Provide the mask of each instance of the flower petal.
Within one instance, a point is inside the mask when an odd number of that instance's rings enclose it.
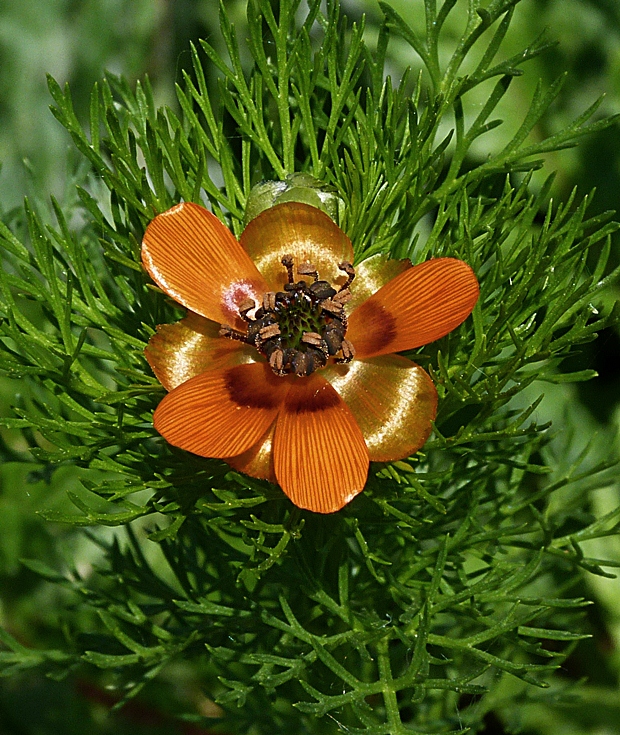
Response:
[[[299,202],[286,202],[265,210],[250,222],[241,235],[240,242],[269,284],[270,289],[276,291],[281,290],[287,281],[287,273],[281,262],[282,255],[292,254],[296,267],[306,260],[317,268],[320,279],[340,284],[346,280],[346,276],[336,266],[342,262],[353,262],[353,249],[349,239],[327,214],[316,208]]]
[[[369,460],[362,434],[351,412],[329,383],[316,374],[306,378],[297,379],[287,395],[276,423],[273,449],[275,473],[281,488],[296,506],[320,513],[331,513],[340,509],[361,492],[366,482]]]
[[[393,461],[410,456],[423,446],[430,435],[437,408],[437,392],[429,375],[419,366],[410,360],[398,355],[386,355],[378,357],[354,361],[346,365],[337,365],[326,368],[322,373],[349,407],[363,434],[371,461]]]
[[[154,373],[166,390],[170,391],[200,373],[253,361],[257,351],[241,342],[227,339],[219,336],[219,325],[190,311],[185,318],[173,324],[165,324],[157,326],[157,333],[151,337],[145,350],[145,356]]]
[[[165,396],[154,413],[153,420],[155,428],[170,444],[202,456],[224,458],[243,453],[259,441],[274,421],[289,388],[289,382],[274,375],[266,363],[249,363],[203,373],[182,384]]]
[[[237,306],[249,297],[259,301],[266,290],[265,282],[248,256],[229,230],[212,214],[202,207],[192,203],[182,203],[154,218],[147,227],[142,244],[142,259],[145,267],[153,279],[168,295],[187,308],[218,323],[225,323],[238,328],[243,328],[243,323],[238,316]]]
[[[234,469],[256,478],[268,480],[273,483],[277,483],[274,468],[272,448],[275,424],[273,424],[262,438],[258,442],[243,453],[237,456],[224,458],[227,463]]]
[[[402,272],[412,267],[411,261],[407,259],[401,260],[392,259],[380,252],[355,265],[355,278],[351,287],[352,298],[347,304],[347,312],[351,313],[362,303],[375,293],[382,287]]]
[[[353,344],[359,357],[369,357],[412,349],[432,342],[446,335],[464,321],[471,312],[478,298],[479,286],[473,270],[462,261],[451,258],[438,258],[430,260],[406,270],[388,283],[356,309],[350,316],[347,337]]]

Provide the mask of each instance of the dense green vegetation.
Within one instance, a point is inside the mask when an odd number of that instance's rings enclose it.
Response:
[[[244,2],[226,3],[228,21],[217,31],[218,9],[212,2],[28,2],[10,3],[0,16],[3,74],[0,98],[0,203],[4,224],[0,310],[2,334],[0,514],[0,667],[0,733],[206,732],[445,732],[614,733],[620,720],[620,585],[612,573],[619,562],[617,455],[619,338],[613,307],[618,291],[610,275],[619,262],[617,229],[605,211],[618,205],[620,166],[616,127],[602,121],[620,109],[620,11],[613,2],[530,1],[349,3],[329,4],[322,24],[300,9],[309,34],[294,33],[291,2],[270,20],[267,2],[251,2],[248,28]],[[374,467],[367,491],[342,513],[327,518],[296,513],[274,487],[233,474],[225,464],[173,452],[158,440],[149,418],[162,393],[141,355],[155,324],[178,318],[179,311],[152,289],[138,262],[137,244],[150,217],[182,198],[207,202],[238,232],[251,185],[304,169],[336,186],[347,207],[341,223],[361,256],[379,250],[415,260],[446,253],[467,259],[481,276],[482,298],[468,324],[416,356],[438,382],[442,402],[435,435],[415,461]],[[45,89],[45,73],[70,84],[71,94],[53,81]],[[106,709],[125,698],[128,704],[108,718]]]

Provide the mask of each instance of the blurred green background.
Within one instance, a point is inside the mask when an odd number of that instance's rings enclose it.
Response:
[[[174,83],[190,65],[189,42],[204,36],[218,46],[217,3],[213,0],[0,0],[0,213],[5,221],[19,227],[19,211],[24,195],[46,207],[51,193],[68,206],[74,201],[73,184],[85,173],[67,135],[50,113],[45,73],[71,85],[78,114],[85,117],[90,89],[106,69],[134,80],[148,72],[159,104],[175,106]],[[100,557],[97,547],[81,532],[45,524],[35,513],[38,509],[66,506],[65,489],[78,483],[75,469],[61,468],[50,483],[34,466],[22,463],[24,443],[15,432],[2,431],[0,477],[0,623],[27,646],[63,645],[62,612],[67,601],[62,594],[19,562],[23,558],[45,559],[51,565],[67,563],[86,575]],[[534,135],[543,137],[564,126],[603,93],[607,96],[598,115],[620,113],[620,2],[616,0],[524,0],[518,6],[502,54],[507,57],[521,50],[545,29],[558,44],[526,65],[526,75],[515,80],[499,113],[507,123],[482,140],[474,153],[480,161],[518,125],[539,78],[548,86],[562,72],[569,73],[563,91]],[[183,684],[183,672],[170,672],[158,690],[115,716],[106,715],[114,696],[86,681],[53,682],[40,676],[0,680],[0,735],[74,733],[181,733],[197,735],[208,731],[165,714],[184,707],[205,714],[210,704],[202,694]],[[535,700],[512,707],[501,700],[510,692],[497,692],[497,710],[486,715],[484,732],[495,735],[521,728],[524,733],[613,735],[620,732],[620,580],[590,576],[571,595],[583,594],[597,601],[588,611],[586,624],[593,638],[580,644],[564,665],[560,679],[569,694],[574,683],[586,680],[572,705],[538,705]],[[530,398],[546,393],[536,419],[554,419],[556,453],[576,452],[591,443],[590,463],[617,454],[620,422],[620,337],[617,329],[607,329],[595,344],[585,346],[570,367],[597,369],[600,377],[583,386],[534,386]],[[565,200],[575,185],[582,195],[597,187],[591,213],[620,208],[620,130],[614,125],[576,148],[550,155],[544,172],[557,171],[553,199]],[[375,38],[381,13],[372,0],[342,0],[343,11],[354,21],[367,13],[369,39]],[[398,80],[406,64],[419,65],[403,42],[391,41],[389,71]],[[423,0],[389,0],[413,27],[423,27]],[[620,502],[617,487],[606,487],[592,494],[592,513],[604,514]],[[0,414],[7,415],[25,386],[0,378]],[[458,0],[445,34],[444,54],[450,51],[465,15],[466,0]],[[590,556],[620,560],[620,539],[616,536],[591,544]],[[245,1],[226,0],[239,37],[243,38]],[[620,263],[620,244],[614,243],[613,265]],[[483,102],[471,99],[470,114]],[[162,702],[162,697],[173,699],[178,705]]]

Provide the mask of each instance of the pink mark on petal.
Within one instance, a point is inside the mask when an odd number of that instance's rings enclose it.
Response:
[[[230,318],[230,324],[239,319],[239,305],[244,301],[250,298],[254,300],[258,307],[262,300],[262,293],[259,287],[248,279],[232,282],[222,293],[222,309]],[[251,310],[248,315],[252,318],[255,310]]]

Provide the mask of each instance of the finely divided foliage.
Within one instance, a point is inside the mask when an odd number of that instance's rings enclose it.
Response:
[[[535,424],[535,408],[519,397],[535,381],[568,382],[591,378],[591,371],[567,374],[557,368],[575,345],[591,340],[615,315],[602,307],[599,295],[613,277],[605,268],[614,226],[607,217],[587,218],[587,199],[548,205],[549,181],[535,194],[529,180],[541,156],[609,123],[588,123],[597,105],[554,136],[536,143],[528,136],[553,100],[559,85],[537,91],[513,138],[481,163],[467,156],[473,142],[501,122],[490,117],[524,63],[546,47],[540,39],[512,58],[502,60],[500,47],[518,0],[469,1],[466,22],[449,60],[439,59],[438,38],[457,0],[424,0],[425,32],[418,35],[386,2],[376,47],[368,48],[362,23],[349,25],[336,0],[310,3],[300,27],[300,0],[248,0],[250,71],[243,66],[234,29],[222,8],[221,28],[228,56],[225,60],[206,42],[192,52],[193,67],[178,89],[179,111],[156,109],[147,79],[133,90],[112,75],[92,91],[88,134],[73,111],[70,94],[50,79],[53,111],[93,171],[78,188],[79,202],[67,212],[54,203],[56,227],[27,203],[23,239],[1,224],[0,315],[2,372],[31,386],[4,425],[21,429],[31,448],[25,460],[51,471],[61,463],[80,467],[84,491],[71,496],[76,514],[46,513],[50,520],[86,526],[126,526],[124,542],[102,543],[108,564],[87,582],[73,569],[66,577],[34,560],[30,566],[98,613],[99,624],[74,633],[66,650],[31,650],[1,632],[0,666],[6,675],[37,666],[59,675],[76,665],[113,671],[126,699],[134,696],[173,660],[189,662],[201,686],[224,707],[223,733],[334,732],[381,734],[476,731],[508,679],[513,698],[544,687],[580,633],[578,612],[588,601],[568,594],[582,570],[605,575],[601,561],[584,557],[581,542],[617,531],[620,509],[596,520],[584,513],[586,491],[606,481],[607,465],[549,463],[547,427]],[[473,265],[483,290],[471,320],[414,358],[432,373],[441,397],[435,432],[423,452],[407,461],[372,467],[367,490],[338,515],[320,517],[295,510],[277,487],[233,473],[223,462],[192,456],[167,446],[152,428],[152,411],[163,395],[142,354],[156,324],[177,320],[179,310],[151,285],[139,262],[139,243],[148,221],[180,200],[203,202],[239,235],[249,190],[262,179],[279,179],[305,170],[332,186],[343,201],[340,224],[354,242],[357,262],[378,251],[419,261],[435,256],[456,256]],[[386,51],[394,36],[412,46],[424,68],[417,81],[407,74],[398,84],[385,75]],[[468,93],[482,84],[488,101],[468,116]],[[128,523],[158,514],[148,539]],[[424,241],[412,237],[423,216],[431,229]],[[205,56],[218,73],[217,91],[205,75]],[[475,43],[479,60],[467,74],[463,67]],[[146,553],[157,543],[167,564]]]

